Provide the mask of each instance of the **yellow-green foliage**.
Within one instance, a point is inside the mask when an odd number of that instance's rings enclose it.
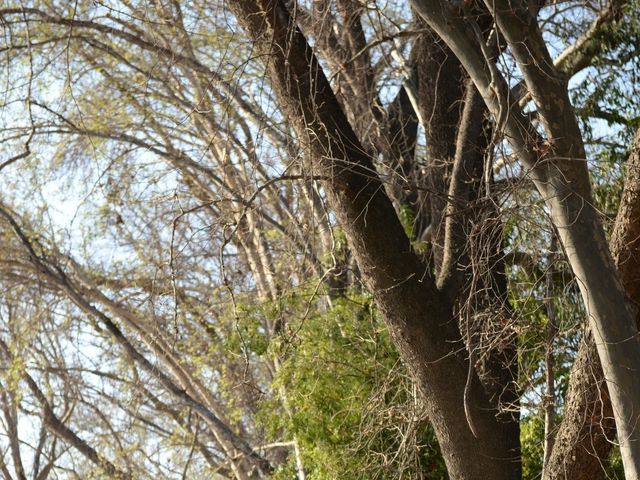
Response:
[[[443,478],[442,462],[427,424],[420,423],[415,444],[403,445],[401,438],[412,418],[410,391],[404,370],[400,368],[397,354],[393,348],[385,328],[377,316],[368,297],[356,295],[349,298],[334,299],[330,308],[318,309],[308,314],[297,328],[296,334],[280,347],[286,355],[272,391],[282,393],[261,403],[260,421],[273,441],[298,441],[302,451],[303,459],[310,480],[398,478]],[[273,478],[285,480],[294,477],[294,457],[290,455],[289,462],[277,471]],[[287,409],[281,407],[282,396],[286,397]],[[416,470],[423,470],[419,476]]]
[[[521,430],[520,434],[522,462],[523,480],[533,480],[541,478],[542,469],[544,438],[544,419],[539,415],[532,415],[524,417],[521,423]]]

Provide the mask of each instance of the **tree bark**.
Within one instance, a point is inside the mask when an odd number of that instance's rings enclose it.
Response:
[[[418,38],[411,55],[416,57],[416,67],[418,82],[417,91],[421,117],[424,121],[425,142],[427,147],[426,164],[421,180],[426,187],[426,193],[419,191],[415,209],[419,234],[430,225],[431,231],[431,254],[435,267],[438,271],[443,264],[445,233],[444,215],[446,210],[448,185],[456,153],[456,136],[461,116],[461,101],[464,97],[465,85],[465,77],[458,60],[435,32],[429,31]],[[420,21],[420,26],[425,28],[424,22]]]
[[[499,422],[476,375],[471,376],[471,414],[477,438],[471,430],[464,412],[463,399],[469,369],[457,324],[453,318],[451,305],[437,288],[430,272],[411,249],[409,241],[373,167],[372,159],[365,153],[339,105],[310,47],[281,1],[267,0],[239,0],[229,5],[267,62],[268,73],[284,114],[296,125],[299,141],[313,156],[315,173],[333,180],[324,184],[331,204],[354,252],[363,279],[372,293],[404,361],[417,382],[440,444],[450,477],[454,479],[515,479],[521,474],[517,449],[508,441],[504,425]]]
[[[537,20],[531,15],[527,2],[510,2],[506,0],[487,1],[486,6],[492,14],[522,73],[546,132],[546,140],[539,135],[528,120],[511,100],[512,96],[505,78],[498,70],[482,39],[474,35],[478,28],[473,19],[459,15],[448,3],[440,0],[413,0],[414,4],[423,17],[450,46],[470,75],[517,156],[526,168],[550,211],[552,222],[557,229],[568,260],[577,279],[611,397],[626,477],[630,480],[640,478],[640,351],[640,341],[635,321],[635,310],[626,298],[609,251],[599,215],[593,205],[584,149],[580,132],[568,95],[567,82],[554,66],[537,25]]]
[[[588,331],[581,344],[577,358],[572,368],[563,421],[557,435],[556,443],[545,474],[545,480],[558,480],[568,478],[579,480],[590,480],[604,477],[603,466],[607,461],[612,448],[616,433],[611,400],[592,333]],[[636,134],[626,166],[626,173],[624,189],[610,244],[610,249],[627,295],[635,305],[640,305],[640,129]]]

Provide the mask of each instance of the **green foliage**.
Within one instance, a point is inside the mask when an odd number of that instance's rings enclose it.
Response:
[[[413,210],[410,206],[406,204],[402,204],[400,207],[400,213],[399,217],[402,225],[405,232],[409,238],[413,238],[415,236],[413,231],[415,222],[415,214]]]
[[[26,107],[30,105],[37,134],[31,140],[30,155],[3,171],[3,200],[35,226],[25,230],[37,255],[46,256],[86,291],[87,301],[113,318],[138,352],[171,376],[167,355],[210,392],[229,427],[257,449],[264,443],[298,442],[309,479],[446,479],[442,456],[410,379],[369,296],[353,292],[326,302],[317,272],[346,270],[353,289],[360,288],[344,233],[321,188],[303,193],[302,184],[277,177],[305,174],[304,147],[279,109],[260,59],[220,0],[201,2],[77,2],[40,2],[37,7],[87,23],[71,28],[66,21],[47,22],[14,0],[3,45],[8,53],[1,78],[7,87],[1,105],[6,159],[22,151],[30,128]],[[175,478],[172,464],[182,466],[181,478],[216,478],[230,459],[226,453],[210,462],[205,456],[211,437],[197,415],[177,406],[164,386],[121,354],[97,320],[76,307],[53,308],[64,292],[39,274],[8,228],[2,228],[4,304],[19,310],[2,312],[2,336],[12,347],[0,380],[22,412],[21,427],[41,412],[23,380],[25,372],[34,376],[58,413],[71,412],[64,420],[99,451],[149,478]],[[560,413],[584,315],[572,275],[557,275],[549,288],[544,273],[551,263],[560,274],[569,270],[549,251],[553,232],[539,198],[526,187],[496,195],[505,223],[504,252],[526,254],[525,265],[508,262],[509,299],[518,336],[519,384],[523,392],[521,433],[524,479],[541,478],[544,424],[541,413],[548,320],[546,301],[551,296],[559,331],[554,340],[557,409]],[[622,20],[597,37],[604,51],[591,67],[572,79],[573,102],[583,127],[596,207],[610,217],[617,210],[630,137],[639,126],[640,0],[631,0]],[[391,1],[383,13],[367,8],[363,20],[370,49],[354,58],[372,57],[376,91],[385,104],[401,81],[388,57],[388,39],[414,24],[405,2]],[[596,13],[579,6],[577,18],[561,12],[544,24],[545,32],[570,45]],[[76,464],[83,479],[104,477],[72,449],[49,435],[47,446],[59,477]],[[406,203],[399,208],[399,219],[416,253],[427,253],[428,244],[417,239],[416,210]],[[127,326],[130,313],[168,347],[160,356]],[[267,302],[255,284],[270,273],[280,299]],[[273,478],[290,480],[296,476],[295,458],[290,453]],[[619,452],[613,451],[609,478],[623,478]],[[419,137],[415,156],[432,162],[423,139]],[[168,5],[183,6],[184,24],[181,28]],[[102,292],[120,307],[107,306],[94,292]],[[24,429],[26,447],[37,430]],[[527,177],[514,163],[504,170]],[[114,36],[111,26],[135,34]],[[511,173],[495,182],[511,185]],[[160,451],[170,460],[150,461]],[[93,419],[99,411],[113,423]],[[94,31],[88,20],[109,28]],[[263,241],[266,254],[255,252]],[[25,82],[30,67],[36,75]]]
[[[640,58],[637,53],[637,46],[640,41],[640,3],[636,0],[627,3],[622,20],[614,23],[603,29],[595,39],[599,42],[602,52],[586,72],[583,79],[572,88],[572,99],[582,123],[582,128],[586,143],[592,149],[588,153],[588,158],[620,165],[627,157],[626,149],[640,123],[640,110],[636,101],[638,88],[640,88]]]
[[[621,480],[625,478],[623,465],[619,447],[617,444],[613,449],[610,455],[609,459],[609,463],[606,469],[606,478],[609,480]]]
[[[414,250],[418,253],[426,253],[428,248],[428,243],[416,238],[415,223],[416,219],[414,209],[410,206],[406,204],[402,204],[400,207],[399,218],[407,237],[411,240],[411,244]]]
[[[286,355],[271,391],[280,393],[262,402],[259,419],[273,441],[298,440],[309,479],[317,480],[350,479],[417,478],[434,479],[445,478],[444,466],[433,434],[418,414],[406,374],[399,365],[398,356],[368,297],[361,295],[332,299],[332,308],[316,308],[301,321],[294,337],[278,347]],[[289,463],[279,468],[273,479],[289,479],[294,477],[294,457],[290,454]],[[279,406],[285,396],[285,411]]]
[[[521,446],[522,464],[523,480],[536,480],[541,478],[543,463],[544,425],[544,418],[539,414],[525,416],[521,422],[521,434],[520,432]]]

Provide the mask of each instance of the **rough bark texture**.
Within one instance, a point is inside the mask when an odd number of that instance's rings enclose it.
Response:
[[[434,264],[439,268],[442,261],[445,232],[443,216],[447,203],[448,182],[456,151],[456,133],[460,119],[461,109],[460,100],[464,94],[464,75],[459,62],[442,40],[433,31],[421,35],[416,43],[415,49],[417,59],[418,93],[421,115],[425,123],[424,127],[427,149],[427,163],[424,169],[424,175],[427,191],[420,196],[417,207],[417,223],[423,229],[430,225],[432,230],[432,252]]]
[[[300,142],[313,154],[316,173],[333,179],[325,183],[331,204],[354,252],[363,279],[371,291],[405,363],[416,379],[439,441],[451,479],[517,479],[520,471],[518,454],[506,439],[505,426],[499,422],[476,375],[471,375],[470,408],[478,439],[472,434],[464,412],[463,399],[469,368],[461,343],[457,324],[452,318],[452,307],[438,290],[430,273],[414,253],[379,178],[375,175],[371,158],[366,155],[340,107],[312,51],[282,2],[271,0],[254,1],[240,0],[230,5],[259,50],[268,60],[268,73],[283,110],[297,128]]]
[[[626,167],[626,172],[624,189],[610,245],[611,251],[628,297],[638,306],[640,306],[640,130],[637,131]]]
[[[545,480],[559,480],[567,478],[578,480],[588,480],[604,477],[604,465],[612,448],[616,433],[611,402],[593,336],[589,332],[582,343],[572,370],[564,413],[564,420],[556,438],[556,443],[545,476]],[[610,245],[611,252],[627,295],[636,305],[640,305],[640,129],[635,138],[626,168],[625,186]]]

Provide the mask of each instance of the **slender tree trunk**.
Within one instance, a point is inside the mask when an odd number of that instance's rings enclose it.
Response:
[[[610,393],[626,478],[632,480],[640,478],[640,386],[640,343],[635,322],[636,314],[627,299],[617,276],[613,261],[606,247],[604,233],[594,208],[586,204],[591,200],[574,194],[571,202],[552,201],[552,213],[561,236],[570,263],[576,276],[583,298],[607,385]],[[555,195],[567,195],[566,189],[559,189]]]
[[[578,355],[571,372],[571,378],[564,411],[564,420],[558,433],[555,447],[545,474],[545,480],[560,480],[568,477],[577,480],[588,480],[604,477],[603,465],[607,460],[612,447],[616,432],[613,416],[612,402],[598,355],[596,345],[592,334],[588,332],[581,344]],[[640,304],[640,224],[640,129],[636,135],[626,167],[625,185],[610,244],[610,249],[627,295],[636,305]]]
[[[640,478],[640,340],[635,322],[635,308],[627,301],[610,254],[599,215],[593,205],[586,161],[580,131],[569,100],[566,79],[555,68],[534,17],[525,2],[510,2],[506,0],[487,0],[486,6],[504,37],[522,73],[546,132],[547,139],[542,138],[521,111],[512,103],[508,84],[495,65],[495,55],[488,51],[484,39],[475,34],[479,30],[473,19],[461,16],[442,0],[413,0],[414,4],[420,13],[448,44],[471,76],[498,125],[504,132],[516,155],[526,168],[547,205],[581,292],[611,397],[626,477],[630,480]]]

